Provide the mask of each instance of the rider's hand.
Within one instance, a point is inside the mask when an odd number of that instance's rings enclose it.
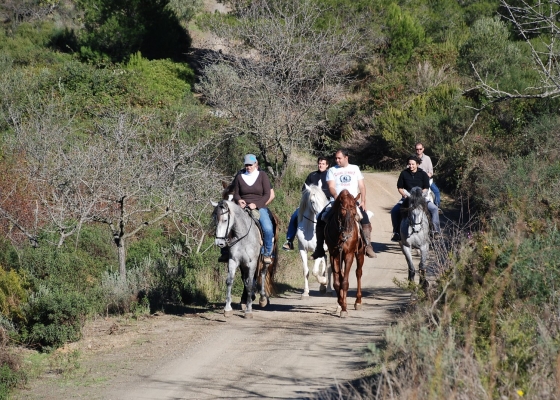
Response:
[[[238,204],[241,208],[245,208],[246,206],[246,202],[244,200],[240,199],[238,202]]]
[[[257,208],[257,207],[254,203],[250,203],[249,205],[248,203],[248,207],[252,210]]]

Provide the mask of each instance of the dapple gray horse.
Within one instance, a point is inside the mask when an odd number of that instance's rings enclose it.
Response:
[[[273,263],[268,265],[262,263],[261,250],[262,241],[259,229],[251,216],[234,202],[223,200],[218,203],[212,202],[214,209],[212,216],[216,229],[216,235],[215,244],[221,248],[229,246],[228,275],[226,281],[227,287],[226,302],[223,315],[228,316],[232,315],[231,298],[231,291],[237,267],[240,269],[244,286],[244,297],[246,297],[245,318],[252,318],[252,303],[254,299],[258,275],[261,279],[259,305],[265,307],[268,301],[267,296],[273,293],[273,272],[276,262],[276,256]],[[270,273],[267,280],[267,273],[270,269]]]
[[[419,266],[420,280],[421,285],[425,285],[425,272],[430,242],[429,229],[430,224],[426,200],[420,187],[415,187],[411,189],[407,207],[403,204],[402,212],[407,214],[402,220],[400,226],[400,231],[401,239],[400,244],[403,254],[405,255],[408,266],[408,280],[413,282],[415,275],[415,269],[412,258],[411,249],[419,249],[421,254]]]
[[[315,231],[318,213],[324,209],[328,201],[323,191],[319,186],[313,185],[309,186],[305,185],[300,204],[298,214],[298,227],[297,231],[298,247],[303,264],[304,286],[304,291],[301,298],[309,297],[309,283],[308,252],[315,252],[316,244],[316,235]],[[320,288],[321,293],[329,292],[333,293],[332,280],[332,272],[331,268],[327,266],[325,257],[315,259],[312,273],[321,285]],[[325,276],[326,270],[328,273],[328,280]]]

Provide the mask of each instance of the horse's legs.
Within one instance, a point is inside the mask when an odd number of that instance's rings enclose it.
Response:
[[[340,316],[343,317],[347,317],[347,297],[349,286],[349,277],[352,265],[354,258],[354,254],[353,252],[346,253],[343,261],[344,265],[343,280],[341,286],[342,286],[339,292],[339,303],[341,307],[341,311]]]
[[[362,298],[361,283],[361,279],[363,271],[364,253],[363,251],[359,251],[356,255],[357,267],[356,266],[357,289],[356,295],[355,308],[356,310],[360,310],[362,307]]]
[[[426,243],[422,245],[420,249],[421,253],[421,259],[419,264],[420,282],[419,282],[421,286],[425,286],[427,283],[425,276],[426,275],[427,259],[428,254],[429,250],[429,243]]]
[[[268,269],[268,265],[264,264],[263,266],[262,264],[261,275],[261,279],[260,296],[259,303],[260,307],[266,307],[267,303],[266,286],[266,280]]]
[[[334,289],[338,297],[340,290],[341,281],[340,260],[338,255],[334,256],[334,258],[331,254],[330,260],[331,268],[333,275],[333,283]]]
[[[309,296],[309,281],[308,283],[309,275],[308,260],[307,251],[301,248],[301,245],[298,244],[300,255],[302,260],[303,268],[304,286],[304,290],[302,296]]]
[[[401,247],[402,251],[405,256],[408,266],[408,280],[413,283],[415,275],[415,270],[412,258],[411,249],[411,248],[407,246],[401,245]]]
[[[235,274],[237,268],[237,264],[234,260],[230,258],[228,262],[228,274],[226,280],[227,289],[226,296],[226,302],[224,310],[224,315],[229,317],[232,313],[231,300],[231,292]]]
[[[325,285],[327,282],[327,278],[324,276],[325,266],[326,265],[324,257],[320,257],[314,261],[313,274],[321,285]],[[320,274],[320,268],[321,264],[323,267]]]
[[[246,301],[245,316],[251,318],[252,316],[252,303],[254,296],[254,288],[255,290],[254,284],[255,266],[250,268],[241,268],[244,287],[248,294]]]

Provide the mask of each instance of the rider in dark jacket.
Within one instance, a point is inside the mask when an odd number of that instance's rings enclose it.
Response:
[[[420,168],[418,168],[421,163],[420,158],[415,155],[412,155],[407,158],[407,168],[400,173],[397,183],[398,190],[402,197],[400,201],[391,209],[391,217],[393,228],[393,235],[391,240],[397,242],[401,240],[399,230],[401,219],[401,214],[400,210],[403,202],[410,194],[410,190],[414,187],[420,187],[425,194],[430,186],[429,177],[427,173]],[[432,217],[432,221],[436,234],[439,234],[441,230],[438,211],[438,207],[430,201],[428,199],[428,209]]]

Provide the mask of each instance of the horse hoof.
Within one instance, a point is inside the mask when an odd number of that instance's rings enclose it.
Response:
[[[241,310],[244,311],[245,311],[247,307],[245,303],[242,303],[241,306]]]
[[[319,283],[324,286],[325,285],[327,284],[327,278],[325,277],[317,276],[318,283]]]
[[[341,311],[340,314],[340,318],[346,318],[348,316],[348,312],[346,311]]]
[[[308,300],[310,297],[309,293],[302,293],[301,298],[299,299],[304,300]]]
[[[261,297],[259,301],[259,306],[263,308],[267,306],[268,302],[266,297]]]
[[[362,310],[362,304],[355,304],[354,306],[355,310]]]
[[[231,317],[233,315],[233,311],[231,310],[227,310],[229,311],[224,311],[224,316],[227,317]]]
[[[244,314],[244,318],[249,319],[253,319],[253,313],[251,312],[247,312]]]
[[[341,312],[342,309],[340,305],[337,305],[336,312],[337,313]]]
[[[321,294],[325,294],[327,290],[326,291],[326,286],[322,284],[320,287],[320,292]]]

